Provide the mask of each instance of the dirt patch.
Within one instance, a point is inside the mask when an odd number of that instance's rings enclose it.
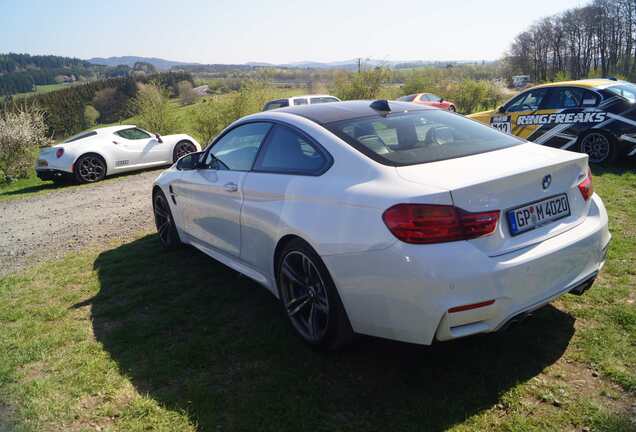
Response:
[[[69,252],[91,245],[109,242],[117,238],[129,238],[146,229],[150,231],[154,228],[151,199],[151,190],[153,181],[158,175],[160,171],[149,171],[127,176],[116,181],[108,181],[87,187],[62,189],[58,191],[19,200],[0,201],[0,277],[9,274],[41,261],[60,257]]]

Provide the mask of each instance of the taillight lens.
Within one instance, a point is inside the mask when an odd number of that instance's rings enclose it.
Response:
[[[587,201],[590,199],[594,192],[592,180],[592,173],[589,167],[588,168],[587,175],[585,179],[578,184],[579,190],[585,201]]]
[[[56,157],[58,158],[62,157],[64,153],[64,149],[62,148],[58,148],[56,151]]]
[[[453,206],[443,205],[415,204],[398,204],[385,211],[383,215],[384,222],[391,232],[399,239],[407,243],[424,244],[447,242],[471,239],[491,234],[495,231],[499,219],[500,211],[496,210],[487,212],[472,213]]]

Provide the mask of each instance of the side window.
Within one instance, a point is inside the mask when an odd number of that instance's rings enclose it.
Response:
[[[400,97],[397,99],[398,101],[411,102],[415,99],[416,95],[414,94],[410,94],[412,95],[408,95]]]
[[[540,88],[525,92],[517,98],[512,101],[506,108],[506,112],[533,111],[538,110],[542,102],[547,93],[547,88]]]
[[[541,106],[542,109],[552,109],[575,108],[581,106],[583,97],[583,89],[571,87],[558,87],[550,89]]]
[[[264,111],[275,109],[283,107],[287,107],[289,104],[288,100],[274,100],[276,101],[271,101],[266,104],[263,110]]]
[[[305,138],[291,129],[287,127],[276,125],[271,133],[265,148],[261,153],[255,166],[255,170],[263,172],[306,174],[316,174],[325,167],[327,161],[326,157]]]
[[[143,130],[136,128],[129,128],[131,129],[126,129],[115,132],[115,134],[120,136],[125,139],[132,140],[149,139],[151,136]]]
[[[425,102],[430,102],[431,100],[431,99],[429,94],[424,94],[420,96],[419,100]]]
[[[217,141],[213,144],[208,153],[204,162],[204,167],[209,168],[223,170],[248,171],[251,169],[261,144],[271,127],[270,123],[249,123],[235,128],[224,135]]]
[[[599,95],[592,91],[584,89],[581,90],[583,90],[582,97],[581,106],[586,107],[591,107],[596,106],[599,102],[600,98]]]
[[[309,99],[311,104],[325,103],[338,102],[338,99],[331,97],[314,97]]]
[[[296,98],[294,99],[293,100],[293,105],[295,106],[308,104],[308,102],[306,98]]]
[[[439,102],[441,101],[441,97],[437,96],[438,95],[429,94],[428,96],[430,101],[435,102]]]

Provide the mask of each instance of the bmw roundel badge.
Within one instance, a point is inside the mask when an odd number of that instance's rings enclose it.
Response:
[[[550,186],[551,184],[552,178],[550,174],[544,176],[542,182],[542,184],[543,190],[547,190]]]

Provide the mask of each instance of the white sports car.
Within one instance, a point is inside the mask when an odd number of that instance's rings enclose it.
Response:
[[[60,144],[41,149],[35,167],[37,176],[43,180],[61,180],[73,176],[78,182],[85,183],[98,181],[109,175],[173,163],[183,155],[201,150],[199,143],[189,135],[179,134],[164,136],[154,134],[132,125],[120,125],[82,132],[69,138]]]
[[[306,342],[323,347],[337,347],[357,333],[422,344],[499,330],[566,293],[581,294],[590,287],[604,263],[610,239],[607,214],[601,199],[593,191],[587,155],[537,145],[503,133],[456,114],[411,103],[379,101],[352,101],[284,108],[248,116],[229,126],[205,151],[187,155],[157,178],[153,191],[155,219],[162,244],[170,248],[185,242],[262,284],[281,300],[292,327]]]

